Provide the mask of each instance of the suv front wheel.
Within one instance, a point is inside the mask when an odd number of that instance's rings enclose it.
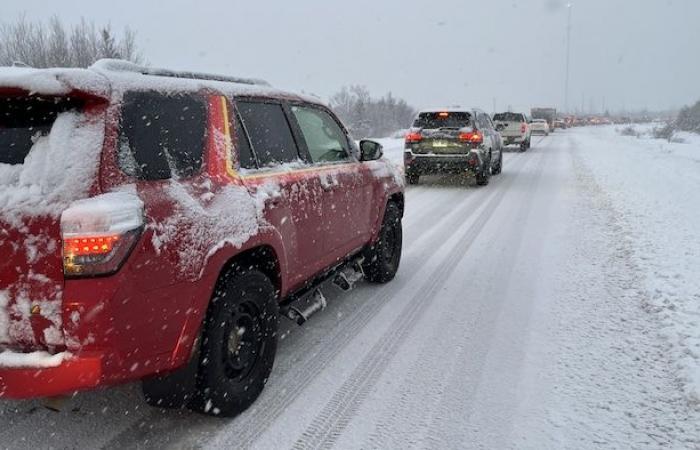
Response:
[[[393,279],[398,269],[401,257],[402,245],[402,233],[401,214],[398,206],[394,201],[387,204],[379,239],[369,249],[363,267],[366,279],[371,282],[381,283],[385,283]]]
[[[274,287],[267,276],[254,269],[233,268],[219,282],[209,309],[204,327],[198,382],[198,392],[191,407],[204,413],[231,417],[241,413],[253,403],[262,391],[272,369],[277,346],[278,306]]]

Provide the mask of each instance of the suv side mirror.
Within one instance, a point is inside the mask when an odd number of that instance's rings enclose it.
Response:
[[[383,155],[383,147],[380,143],[370,140],[361,140],[359,146],[360,144],[360,161],[372,161],[380,159]]]

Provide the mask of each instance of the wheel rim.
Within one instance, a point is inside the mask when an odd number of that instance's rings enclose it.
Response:
[[[252,302],[244,302],[236,306],[225,326],[225,330],[223,342],[223,354],[225,373],[228,378],[234,380],[240,380],[246,377],[255,366],[264,350],[262,335],[262,329],[257,309]]]

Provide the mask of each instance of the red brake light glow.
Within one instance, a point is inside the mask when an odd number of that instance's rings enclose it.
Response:
[[[481,132],[477,131],[471,132],[463,132],[459,134],[460,141],[475,144],[479,144],[483,142],[483,136]]]
[[[87,237],[83,238],[79,237],[73,237],[64,239],[63,247],[64,255],[79,256],[100,255],[109,253],[113,250],[114,246],[120,237],[116,234],[111,236],[95,237]]]
[[[405,141],[407,144],[420,142],[422,140],[422,136],[420,133],[416,132],[410,132],[406,134]]]
[[[438,115],[439,117],[444,118],[448,117],[449,115],[449,113],[447,112],[439,112]]]

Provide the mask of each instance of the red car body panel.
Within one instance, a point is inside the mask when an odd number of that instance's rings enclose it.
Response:
[[[9,331],[13,342],[0,344],[19,351],[67,351],[73,355],[54,368],[0,368],[0,397],[23,398],[57,395],[134,380],[175,369],[185,364],[191,355],[219,275],[231,260],[251,249],[266,248],[276,258],[277,283],[280,300],[309,282],[312,278],[377,239],[387,201],[391,195],[402,195],[402,185],[390,175],[377,176],[366,163],[352,162],[291,170],[242,173],[236,168],[236,139],[228,117],[233,105],[232,98],[208,91],[208,135],[201,174],[178,181],[177,188],[185,192],[205,212],[232,188],[246,190],[254,199],[272,183],[276,192],[264,200],[263,225],[241,245],[218,240],[215,230],[203,229],[195,216],[177,213],[181,207],[172,188],[172,180],[140,181],[128,177],[119,168],[115,157],[119,124],[119,106],[114,102],[91,103],[84,113],[106,123],[98,176],[91,191],[91,197],[129,184],[145,205],[146,225],[129,257],[115,274],[91,278],[64,278],[58,219],[24,220],[22,229],[0,222],[0,290],[7,290],[11,299],[21,298],[22,290],[31,289],[33,298],[41,297],[60,308],[62,343],[46,342],[46,329],[57,325],[46,320],[40,311],[29,311],[32,334]],[[161,243],[158,238],[165,228],[172,231],[167,243]],[[27,253],[27,239],[34,239],[35,254]],[[35,272],[49,276],[35,281],[30,275]],[[185,245],[192,250],[185,260],[181,251]],[[192,234],[197,234],[197,246],[187,241]],[[9,306],[10,315],[21,312]]]

